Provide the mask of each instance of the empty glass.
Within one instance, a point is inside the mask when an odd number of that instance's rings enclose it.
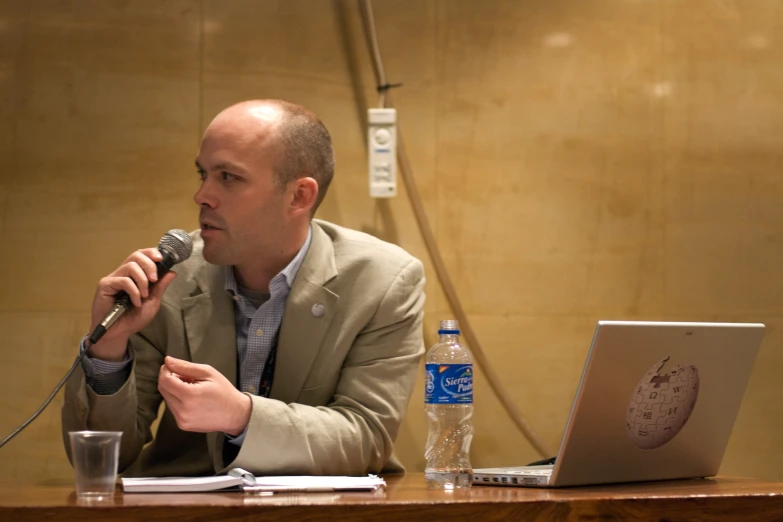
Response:
[[[122,432],[92,431],[80,431],[78,432],[69,432],[73,467],[75,474],[75,484],[77,496],[81,498],[100,498],[113,496],[116,484],[120,443]]]

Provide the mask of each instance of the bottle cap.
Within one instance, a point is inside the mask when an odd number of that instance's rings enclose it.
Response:
[[[440,323],[440,327],[437,334],[460,334],[459,323],[457,320],[441,320]]]

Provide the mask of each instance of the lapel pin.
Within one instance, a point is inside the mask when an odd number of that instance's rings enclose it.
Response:
[[[317,303],[312,306],[311,312],[312,310],[312,315],[316,317],[322,317],[325,313],[325,308],[322,304],[318,303]]]

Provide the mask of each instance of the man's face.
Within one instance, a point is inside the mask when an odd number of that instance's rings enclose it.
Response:
[[[271,153],[273,140],[270,134],[271,125],[263,125],[251,117],[241,117],[216,119],[206,131],[195,162],[202,182],[193,199],[200,208],[201,235],[204,241],[204,257],[208,262],[219,265],[240,265],[257,262],[261,257],[272,253],[287,232],[286,192],[279,188],[274,171],[276,157]]]

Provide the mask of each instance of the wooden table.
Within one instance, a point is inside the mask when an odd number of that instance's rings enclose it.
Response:
[[[148,520],[191,521],[309,520],[402,520],[406,522],[445,520],[491,521],[496,520],[614,520],[640,519],[742,521],[783,520],[783,483],[773,483],[750,479],[724,477],[709,479],[549,490],[482,486],[450,492],[426,490],[422,473],[387,477],[387,489],[373,493],[327,493],[279,494],[268,497],[240,493],[180,494],[123,494],[118,491],[112,499],[91,505],[78,501],[71,485],[4,485],[0,490],[0,521],[92,521]]]

